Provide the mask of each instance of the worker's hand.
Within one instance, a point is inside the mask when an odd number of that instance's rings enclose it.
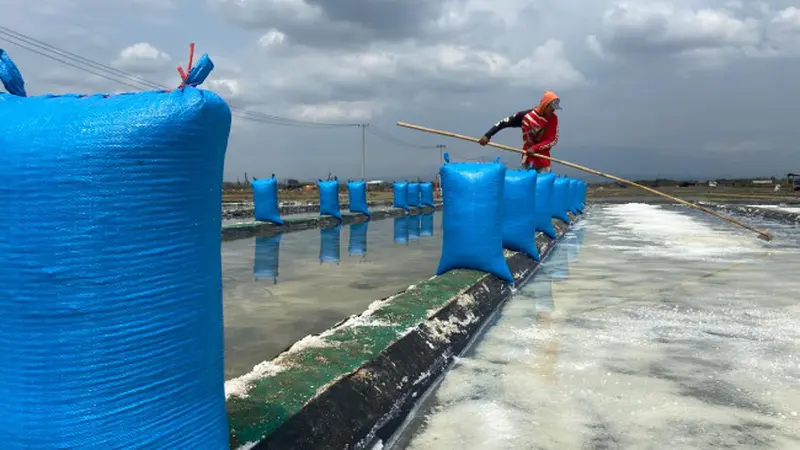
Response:
[[[537,156],[537,152],[535,150],[531,149],[526,151],[526,155],[530,157],[534,157]]]
[[[478,142],[481,146],[486,146],[488,143],[490,139],[486,135],[482,136]]]

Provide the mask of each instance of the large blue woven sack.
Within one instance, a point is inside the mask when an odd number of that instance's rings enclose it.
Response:
[[[279,265],[280,245],[282,233],[276,235],[267,237],[259,237],[255,238],[254,278],[259,279],[271,279],[275,285],[279,274]]]
[[[333,262],[338,265],[340,261],[341,241],[341,225],[337,224],[336,226],[326,229],[320,229],[320,255],[319,253],[320,262]]]
[[[251,182],[253,193],[255,216],[255,221],[270,222],[277,224],[284,224],[280,216],[278,197],[278,191],[277,180],[273,174],[271,178],[255,180]]]
[[[421,205],[420,190],[420,183],[408,183],[407,190],[407,203],[409,207],[418,207]]]
[[[320,215],[328,215],[336,218],[342,220],[339,201],[339,186],[338,179],[324,181],[320,180],[318,184],[320,203]]]
[[[570,178],[569,181],[570,184],[569,189],[569,211],[576,215],[580,213],[579,202],[580,204],[579,193],[579,187],[580,181],[576,179]]]
[[[393,221],[393,237],[395,243],[408,243],[409,239],[408,223],[408,219],[405,215],[400,217],[395,217]]]
[[[350,224],[350,232],[348,250],[349,255],[366,255],[367,249],[367,236],[369,221],[366,222]]]
[[[580,213],[584,213],[585,211],[586,201],[586,197],[587,183],[581,180],[580,182],[579,191],[579,209]]]
[[[218,450],[230,448],[225,406],[220,236],[223,169],[232,113],[224,100],[214,93],[197,88],[214,66],[204,54],[185,80],[186,86],[167,92],[24,97],[22,78],[5,53],[0,50],[0,77],[9,93],[0,93],[0,181],[0,436],[3,450],[29,449],[184,448]]]
[[[552,239],[557,239],[557,234],[552,222],[552,208],[553,186],[556,177],[550,172],[545,174],[538,174],[537,178],[536,199],[536,229]]]
[[[508,170],[505,176],[505,184],[503,189],[502,230],[503,246],[508,249],[526,254],[536,261],[540,261],[540,255],[536,243],[536,200],[537,172],[528,170]]]
[[[371,215],[369,210],[367,201],[366,182],[362,181],[348,181],[349,207],[350,212],[369,216]]]
[[[425,206],[434,207],[435,205],[434,200],[433,187],[432,183],[427,182],[425,183],[420,183],[420,202],[421,206]]]
[[[409,209],[407,197],[408,191],[408,182],[394,182],[393,187],[393,205],[395,208],[399,208],[408,210]]]
[[[554,182],[551,209],[551,216],[564,222],[569,224],[569,219],[567,205],[568,198],[569,180],[563,177],[556,177]]]
[[[434,213],[427,213],[421,215],[420,236],[433,236],[434,232]]]
[[[449,163],[449,155],[440,170],[444,196],[447,200],[443,204],[443,241],[441,257],[436,274],[440,275],[454,269],[472,269],[487,272],[511,283],[514,281],[504,257],[502,227],[503,192],[506,167],[498,161],[491,163]]]

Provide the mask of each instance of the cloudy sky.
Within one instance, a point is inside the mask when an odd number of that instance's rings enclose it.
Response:
[[[276,124],[275,116],[308,122],[367,123],[367,178],[431,177],[438,168],[439,150],[424,147],[446,144],[456,159],[500,156],[513,165],[519,158],[495,149],[395,127],[398,120],[478,137],[503,116],[535,105],[545,88],[554,90],[562,97],[561,140],[553,156],[623,176],[638,177],[672,176],[703,177],[778,175],[800,170],[800,126],[796,125],[800,96],[800,11],[793,0],[748,1],[702,0],[627,1],[597,0],[207,0],[1,0],[0,44],[21,67],[29,94],[131,90],[117,74],[94,70],[117,81],[79,70],[31,51],[52,52],[8,36],[8,29],[160,84],[177,85],[176,65],[186,65],[188,42],[197,42],[197,53],[208,53],[217,67],[205,86],[224,96],[236,110],[226,164],[226,179],[233,180],[242,175],[314,178],[332,173],[342,178],[361,176],[361,131],[358,127],[328,128]],[[519,146],[519,130],[505,130],[494,141]]]

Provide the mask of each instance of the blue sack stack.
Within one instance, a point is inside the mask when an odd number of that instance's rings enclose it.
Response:
[[[442,253],[436,274],[440,275],[454,269],[472,269],[490,273],[510,283],[514,281],[505,259],[503,249],[502,221],[503,217],[503,192],[506,169],[499,159],[492,163],[449,163],[449,155],[445,155],[446,164],[441,167],[440,172],[442,181],[443,195],[447,200],[443,206],[443,238]]]
[[[339,185],[338,178],[335,177],[333,180],[324,181],[319,179],[318,184],[320,207],[320,215],[327,215],[336,218],[342,222],[342,218],[339,201]]]
[[[367,199],[366,182],[362,181],[348,181],[349,205],[349,210],[353,213],[365,215],[369,217],[371,215],[368,206]]]
[[[396,208],[408,210],[409,209],[407,197],[408,195],[408,182],[394,182],[393,187],[393,207]]]
[[[277,181],[273,173],[271,178],[254,180],[250,183],[252,188],[256,221],[269,222],[282,225],[283,221],[280,216]]]
[[[552,212],[553,188],[555,177],[551,172],[544,174],[538,174],[537,178],[536,199],[536,230],[553,239],[557,239],[557,234],[552,222]]]
[[[587,183],[581,180],[580,182],[579,191],[579,205],[580,213],[583,214],[585,210],[586,202],[586,197]]]
[[[567,210],[574,215],[578,215],[577,204],[578,200],[577,195],[577,184],[578,180],[569,177],[565,177],[568,182],[567,191]]]
[[[506,172],[503,192],[502,221],[502,238],[504,247],[511,250],[524,253],[536,261],[540,261],[540,255],[536,243],[536,200],[537,172],[528,170],[510,170]]]
[[[433,184],[429,182],[424,183],[420,183],[420,193],[421,199],[420,204],[424,207],[435,207],[433,189]]]
[[[410,207],[415,207],[417,208],[421,206],[420,199],[420,183],[408,183],[407,190],[407,205]]]
[[[567,205],[568,205],[569,185],[569,180],[564,177],[556,177],[554,182],[551,209],[551,216],[562,221],[567,224],[569,224],[569,219]]]
[[[23,78],[7,54],[0,49],[0,78],[8,93],[0,93],[2,158],[0,192],[0,396],[0,433],[4,449],[184,448],[218,450],[230,448],[224,388],[221,262],[221,205],[224,162],[231,124],[231,112],[225,101],[215,93],[197,88],[214,67],[204,54],[176,90],[117,94],[25,96]]]

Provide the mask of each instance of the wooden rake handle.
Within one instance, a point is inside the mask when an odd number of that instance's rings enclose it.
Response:
[[[719,218],[744,228],[753,232],[757,233],[759,238],[770,242],[773,238],[772,234],[767,231],[757,229],[738,220],[725,216],[710,209],[701,206],[678,198],[641,184],[606,173],[573,163],[544,155],[537,154],[538,157],[598,176],[641,189],[655,195],[660,196],[701,211]],[[474,142],[480,142],[478,138],[467,136],[445,131],[424,127],[403,122],[397,122],[397,126],[415,130],[449,137]],[[527,153],[522,149],[500,144],[489,142],[487,145],[504,150],[523,154]]]

